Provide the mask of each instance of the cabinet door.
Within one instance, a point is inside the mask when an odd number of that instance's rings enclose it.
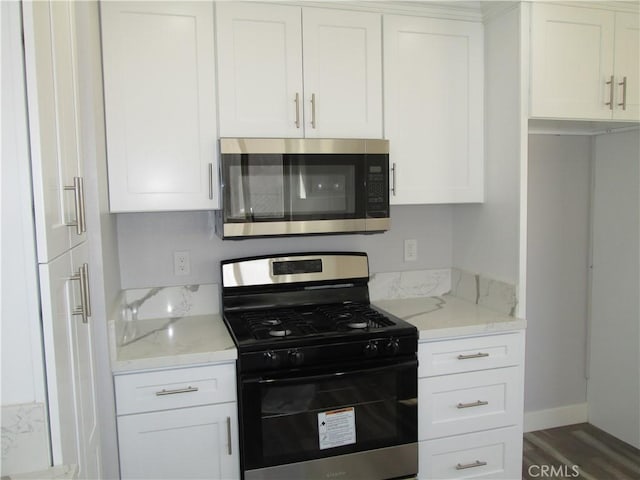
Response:
[[[218,207],[216,151],[217,147],[215,101],[215,69],[213,23],[213,7],[211,3],[165,2],[101,2],[101,25],[102,31],[110,205],[111,212],[214,209]]]
[[[303,38],[305,110],[305,136],[315,138],[382,138],[382,67],[381,16],[377,14],[312,8],[303,8]]]
[[[73,2],[26,2],[23,6],[25,57],[34,201],[38,262],[45,263],[85,240],[84,227],[73,226],[83,217],[83,194],[81,186],[82,168],[79,152],[76,106],[77,95],[74,14]]]
[[[217,2],[216,7],[216,27],[218,46],[217,54],[219,79],[219,113],[221,137],[303,137],[303,111],[301,20],[301,9],[297,7],[274,5],[246,4],[231,2]]]
[[[614,105],[607,105],[613,96],[615,85],[608,84],[613,74],[614,13],[605,11],[538,3],[532,6],[531,19],[531,97],[530,116],[537,117],[587,119],[611,119]]]
[[[44,344],[47,381],[49,416],[53,461],[54,465],[75,464],[79,466],[78,478],[100,478],[101,470],[98,427],[96,409],[94,364],[91,337],[92,326],[89,318],[85,324],[82,316],[74,313],[80,308],[88,308],[90,302],[88,284],[80,279],[80,271],[87,262],[86,242],[47,264],[40,265],[40,279]]]
[[[616,13],[615,46],[615,59],[616,105],[614,111],[614,118],[628,120],[640,120],[640,24],[638,15],[630,13]]]
[[[395,164],[391,204],[479,202],[483,201],[483,26],[477,23],[389,15],[384,17],[384,80],[385,84],[384,119],[385,136],[390,140],[390,161]]]
[[[148,413],[122,416],[118,417],[118,427],[121,475],[122,479],[138,478],[157,479],[197,478],[208,479],[231,479],[240,477],[239,466],[236,402]]]

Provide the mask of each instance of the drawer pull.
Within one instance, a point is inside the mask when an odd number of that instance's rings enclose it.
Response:
[[[467,464],[462,464],[458,463],[455,468],[457,469],[455,470],[463,470],[477,467],[486,466],[487,462],[476,460],[475,462]]]
[[[457,356],[458,360],[464,360],[468,359],[479,358],[488,357],[490,353],[477,352],[479,353],[464,355],[461,354]]]
[[[458,403],[456,407],[459,409],[470,408],[475,407],[488,405],[488,401],[482,401],[478,400],[478,401],[470,403]]]
[[[156,392],[156,396],[160,396],[176,394],[187,393],[192,392],[196,392],[199,390],[198,387],[193,387],[189,386],[189,387],[181,389],[168,390],[164,389],[158,392]]]

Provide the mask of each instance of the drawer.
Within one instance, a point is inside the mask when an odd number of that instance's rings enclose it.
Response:
[[[476,478],[499,479],[522,479],[522,430],[518,427],[492,430],[441,439],[419,442],[419,479],[447,479]]]
[[[115,384],[117,414],[121,415],[217,403],[236,401],[236,376],[234,363],[199,367],[184,368],[132,374],[116,375],[114,380]]]
[[[521,364],[524,351],[524,336],[522,332],[508,334],[496,335],[423,343],[419,344],[418,354],[419,358],[419,377],[424,377],[518,365]]]
[[[419,379],[418,386],[419,409],[418,432],[419,440],[431,439],[499,427],[521,424],[523,405],[522,370],[519,366],[507,368]]]

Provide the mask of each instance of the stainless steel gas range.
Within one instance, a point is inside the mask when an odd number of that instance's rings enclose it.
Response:
[[[238,349],[238,386],[241,464],[244,479],[388,479],[416,476],[418,468],[417,425],[417,331],[415,327],[370,305],[368,288],[368,259],[365,253],[295,253],[294,254],[236,259],[221,262],[224,319]]]

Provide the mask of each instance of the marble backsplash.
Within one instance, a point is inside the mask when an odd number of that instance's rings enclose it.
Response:
[[[369,292],[371,301],[375,301],[389,299],[396,299],[439,296],[443,295],[451,290],[451,269],[431,269],[429,270],[419,270],[398,272],[375,273],[370,276],[369,285]]]
[[[45,405],[41,403],[26,403],[28,404],[3,405],[1,411],[1,432],[2,442],[1,469],[2,477],[18,473],[46,469],[49,465],[49,444],[45,413]]]
[[[111,325],[114,329],[115,339],[118,345],[133,341],[142,333],[138,329],[138,321],[155,319],[162,320],[173,320],[186,317],[215,314],[220,312],[219,295],[219,289],[217,284],[203,284],[197,285],[172,286],[125,290],[121,292],[118,310],[114,316],[115,322]]]
[[[453,268],[451,271],[451,294],[455,296],[510,316],[515,316],[515,312],[518,304],[516,287],[513,285],[459,269]]]
[[[451,269],[437,269],[379,273],[372,274],[369,283],[370,297],[372,301],[409,298],[440,296],[450,294],[478,305],[483,306],[510,316],[514,316],[517,305],[516,286],[488,278],[482,275],[453,268]]]

